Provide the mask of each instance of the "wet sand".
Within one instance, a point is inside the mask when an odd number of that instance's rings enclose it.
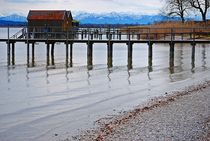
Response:
[[[162,141],[185,140],[193,140],[206,141],[210,140],[210,81],[206,81],[205,83],[194,86],[189,87],[185,90],[180,92],[174,92],[163,97],[159,97],[151,100],[147,105],[142,105],[131,111],[125,112],[121,114],[110,119],[101,120],[97,121],[99,128],[95,130],[91,130],[79,136],[71,138],[74,140],[81,140],[112,141]]]

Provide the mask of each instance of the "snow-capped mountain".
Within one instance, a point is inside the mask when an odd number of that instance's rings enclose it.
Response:
[[[81,12],[77,13],[73,13],[73,15],[74,19],[78,20],[82,24],[148,24],[156,22],[172,19],[165,16],[159,15],[140,15],[132,14],[118,13],[114,12],[110,13],[104,13],[100,14],[90,13]]]
[[[18,15],[19,14],[11,14],[13,15],[5,16],[0,17],[0,20],[7,21],[20,22],[26,22],[27,21],[26,17]]]
[[[108,13],[104,13],[98,14],[94,13],[78,12],[73,12],[73,18],[76,20],[80,21],[81,24],[150,24],[156,22],[164,21],[169,20],[176,20],[179,18],[169,18],[165,16],[159,15],[139,15],[135,14],[119,13],[114,12]],[[0,16],[0,23],[5,22],[6,20],[7,24],[9,22],[17,22],[26,23],[27,21],[26,17],[18,15],[19,14],[11,14],[13,15],[4,16]]]

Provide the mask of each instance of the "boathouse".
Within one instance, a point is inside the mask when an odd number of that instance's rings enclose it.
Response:
[[[27,21],[28,19],[28,29],[30,37],[35,38],[46,36],[46,33],[48,37],[63,37],[66,32],[71,30],[73,26],[73,22],[72,24],[73,19],[72,16],[71,11],[61,10],[30,10],[28,14]]]

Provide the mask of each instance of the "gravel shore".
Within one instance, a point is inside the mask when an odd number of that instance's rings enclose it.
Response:
[[[92,131],[85,135],[74,139],[84,140],[109,141],[182,141],[210,141],[210,82],[206,82],[205,84],[200,85],[189,88],[189,90],[181,92],[176,92],[176,93],[166,97],[156,99],[147,106],[142,108],[137,108],[132,111],[126,112],[122,115],[121,115],[103,123],[97,131]]]

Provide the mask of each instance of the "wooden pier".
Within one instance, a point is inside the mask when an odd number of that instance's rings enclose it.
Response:
[[[169,64],[172,65],[174,64],[174,50],[175,44],[180,43],[191,44],[192,48],[192,61],[195,60],[195,50],[196,44],[210,44],[210,38],[209,40],[210,32],[210,28],[204,29],[196,29],[188,29],[189,32],[181,33],[183,32],[173,32],[174,29],[164,29],[171,32],[152,33],[151,30],[144,32],[136,31],[122,31],[119,29],[115,30],[105,29],[104,28],[102,32],[101,29],[80,29],[76,31],[72,32],[72,31],[65,33],[58,33],[50,32],[46,33],[45,32],[46,36],[41,33],[32,33],[33,34],[37,34],[37,38],[30,37],[31,33],[27,33],[25,35],[21,34],[19,36],[16,34],[9,38],[9,27],[8,30],[8,38],[0,39],[0,42],[5,42],[7,45],[7,50],[8,66],[15,65],[15,43],[22,42],[26,44],[27,56],[27,67],[35,67],[35,44],[39,42],[46,44],[46,64],[47,66],[51,65],[55,65],[54,58],[54,51],[55,43],[63,43],[66,47],[66,59],[65,61],[66,67],[73,67],[73,60],[72,62],[73,55],[73,45],[76,43],[83,43],[87,45],[87,65],[91,67],[93,64],[93,48],[94,44],[99,43],[107,45],[107,65],[109,68],[113,66],[112,61],[113,63],[113,48],[115,43],[122,43],[127,45],[128,68],[131,69],[132,67],[133,45],[136,44],[148,44],[148,66],[152,66],[153,48],[153,44],[169,44],[169,51],[170,57]],[[178,30],[182,31],[185,29],[179,29]],[[58,36],[57,34],[63,34],[61,35]],[[31,60],[29,59],[31,54]]]

